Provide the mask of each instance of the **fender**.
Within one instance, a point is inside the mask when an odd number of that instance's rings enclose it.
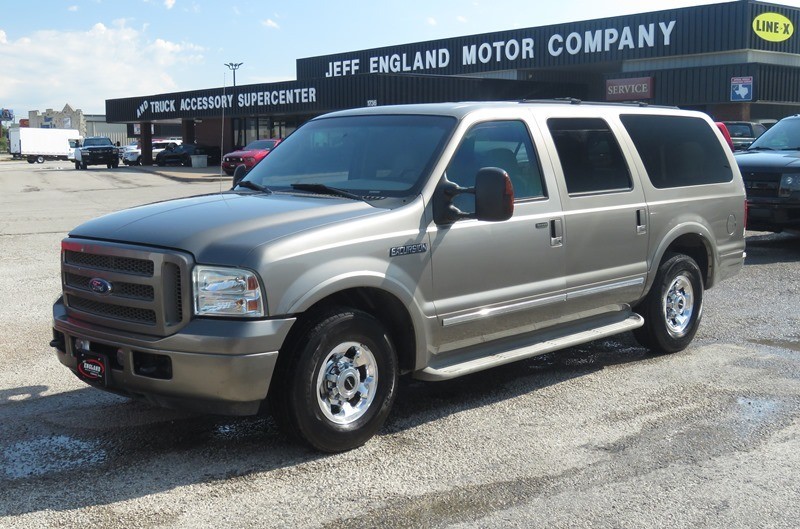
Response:
[[[709,240],[713,240],[714,238],[710,230],[702,223],[696,220],[691,220],[679,224],[673,227],[662,236],[661,235],[659,244],[656,248],[648,265],[648,270],[647,279],[645,287],[645,293],[648,293],[654,281],[657,269],[668,249],[679,237],[689,234],[699,236],[703,243],[709,258],[709,280],[705,287],[710,288],[714,283],[714,279],[719,263],[719,257],[718,253],[713,246],[709,244]]]

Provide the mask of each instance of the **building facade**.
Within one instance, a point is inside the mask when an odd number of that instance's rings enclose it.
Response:
[[[800,9],[776,4],[746,0],[467,36],[297,59],[297,81],[151,95],[105,101],[108,121],[141,125],[180,119],[184,140],[220,146],[226,152],[257,138],[284,137],[311,117],[330,111],[361,106],[467,100],[563,98],[676,106],[703,111],[717,120],[777,119],[800,112],[800,35],[795,35],[800,19]]]

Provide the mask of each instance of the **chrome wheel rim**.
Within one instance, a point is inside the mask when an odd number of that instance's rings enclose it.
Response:
[[[317,402],[325,417],[336,424],[345,425],[350,424],[362,417],[368,410],[374,399],[377,387],[378,377],[377,364],[374,355],[366,345],[355,342],[346,342],[338,345],[328,354],[322,363],[317,376]]]
[[[670,334],[675,337],[680,337],[686,334],[692,321],[692,317],[694,312],[694,294],[691,279],[687,276],[682,274],[674,278],[666,292],[663,301],[663,307],[666,320],[667,329]]]

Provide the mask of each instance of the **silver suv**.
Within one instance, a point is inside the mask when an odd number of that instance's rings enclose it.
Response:
[[[363,444],[380,428],[392,407],[401,373],[432,381],[455,377],[627,331],[655,352],[671,353],[689,346],[702,316],[704,291],[742,269],[744,254],[745,190],[733,157],[713,122],[704,114],[665,108],[559,102],[505,102],[381,107],[337,112],[308,121],[245,176],[237,172],[231,191],[142,206],[92,220],[73,230],[62,244],[63,295],[54,305],[54,345],[58,359],[82,379],[99,388],[159,404],[227,414],[255,414],[267,402],[282,427],[323,451],[343,451]]]

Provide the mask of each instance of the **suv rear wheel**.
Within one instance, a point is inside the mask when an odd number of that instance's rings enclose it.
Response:
[[[659,267],[653,286],[645,299],[636,310],[646,319],[644,326],[634,331],[634,335],[639,343],[659,353],[673,353],[685,349],[692,340],[698,329],[702,313],[704,286],[701,272],[694,259],[682,254],[674,254],[666,257]]]
[[[395,398],[398,375],[396,355],[393,345],[382,323],[372,316],[359,310],[341,308],[324,313],[297,333],[294,345],[281,352],[285,361],[273,378],[273,386],[270,391],[270,405],[277,421],[287,432],[303,439],[317,449],[328,452],[346,451],[362,445],[373,436],[384,423]]]

